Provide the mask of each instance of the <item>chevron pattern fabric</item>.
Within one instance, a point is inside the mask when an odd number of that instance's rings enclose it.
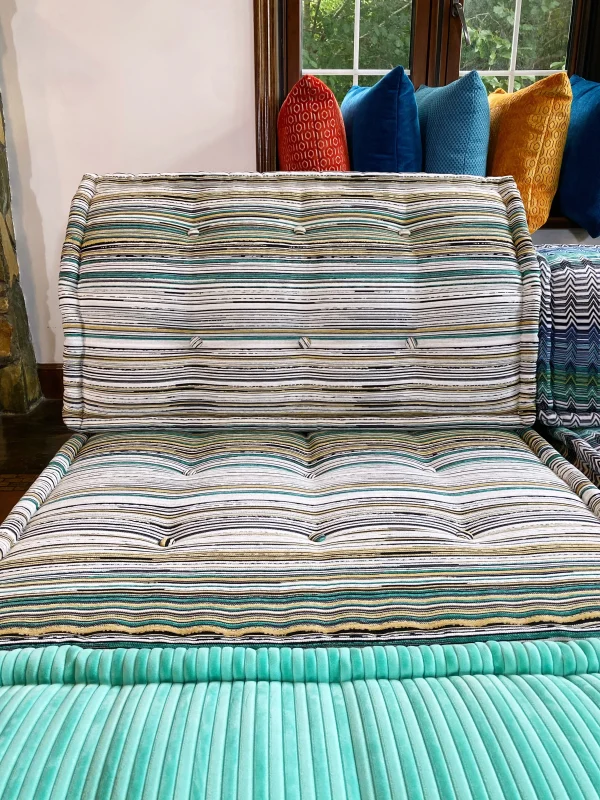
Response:
[[[600,428],[588,428],[573,430],[562,427],[543,430],[544,432],[556,446],[557,450],[568,459],[592,481],[598,486],[600,482]]]
[[[544,425],[543,432],[556,448],[594,483],[600,486],[600,426],[600,396],[600,246],[545,246],[538,249],[541,259],[542,295],[537,400],[539,421]]]
[[[270,175],[86,176],[74,200],[63,254],[60,293],[65,331],[65,421],[76,430],[263,426],[297,428],[397,425],[406,427],[472,425],[512,428],[533,423],[539,304],[539,271],[518,192],[512,179],[374,174],[281,174]]]
[[[0,794],[3,800],[78,800],[82,798],[269,800],[421,800],[502,800],[506,798],[568,800],[597,797],[600,784],[600,646],[598,638],[574,642],[483,643],[453,646],[255,649],[242,647],[123,649],[98,651],[76,647],[20,648],[0,655]]]
[[[538,251],[542,259],[542,296],[537,391],[538,418],[546,425],[573,428],[596,426],[600,424],[600,247],[588,246],[543,246]]]
[[[394,641],[533,635],[557,631],[600,631],[600,493],[536,434],[456,429],[445,431],[321,431],[306,436],[288,431],[151,432],[76,434],[0,529],[0,634],[3,642],[73,641],[169,643],[223,640],[279,643],[370,639]]]

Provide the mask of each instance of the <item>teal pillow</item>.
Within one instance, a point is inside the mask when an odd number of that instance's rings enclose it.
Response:
[[[425,173],[464,174],[485,176],[490,126],[490,113],[487,92],[477,71],[473,71],[449,85],[437,88],[422,86],[415,92],[423,147]]]
[[[570,120],[563,158],[558,194],[560,207],[565,215],[586,230],[594,238],[600,236],[600,83],[589,81],[577,76],[571,76],[571,83],[573,97]]]
[[[413,85],[401,65],[388,73],[372,87],[353,86],[343,100],[341,109],[345,127],[352,170],[367,172],[420,172],[422,167],[421,143],[417,110]]]

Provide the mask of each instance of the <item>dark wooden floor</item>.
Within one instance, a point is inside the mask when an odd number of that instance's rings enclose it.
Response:
[[[0,415],[1,425],[0,448],[0,521],[4,518],[70,435],[61,418],[61,402],[54,400],[43,400],[29,415]]]

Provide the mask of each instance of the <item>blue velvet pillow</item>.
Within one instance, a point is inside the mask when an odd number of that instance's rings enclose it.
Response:
[[[346,130],[351,166],[353,170],[381,172],[419,172],[422,167],[422,154],[417,111],[413,85],[401,66],[394,69],[371,87],[353,86],[343,100],[341,108]]]
[[[424,154],[424,171],[432,173],[453,174],[465,174],[485,176],[490,126],[490,112],[487,91],[478,73],[473,71],[449,85],[437,88],[422,86],[415,92]]]
[[[570,120],[562,164],[558,193],[561,210],[566,216],[585,229],[593,237],[600,237],[600,84],[586,80],[578,76],[571,76],[571,83],[573,97]]]

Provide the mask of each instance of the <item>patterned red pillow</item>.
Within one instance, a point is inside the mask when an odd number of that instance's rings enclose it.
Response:
[[[278,118],[278,146],[280,169],[286,171],[350,171],[350,166],[344,124],[337,100],[331,89],[315,76],[305,75],[295,84],[281,107]]]

